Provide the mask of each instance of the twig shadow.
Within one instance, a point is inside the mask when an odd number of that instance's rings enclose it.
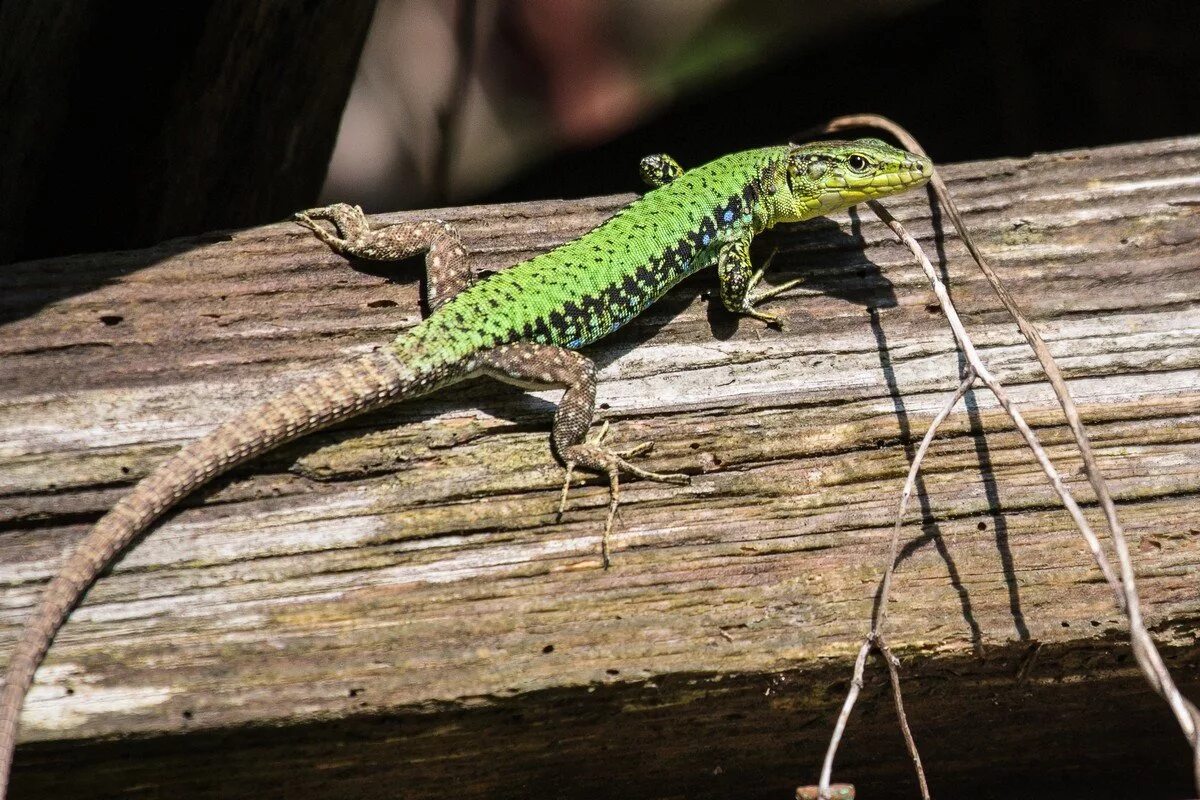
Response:
[[[905,544],[898,553],[894,568],[927,544],[932,543],[945,564],[951,584],[959,599],[963,617],[970,630],[970,640],[976,654],[982,654],[982,631],[974,615],[970,596],[933,514],[930,500],[922,475],[917,473],[914,487],[921,513],[921,535]],[[916,450],[911,431],[911,426],[892,362],[886,335],[877,309],[869,306],[868,310],[872,332],[876,341],[880,364],[895,411],[901,442],[909,464],[915,458]],[[860,238],[861,221],[856,211],[851,208],[852,232]],[[882,586],[877,588],[873,601],[872,618],[878,618]]]
[[[968,418],[969,428],[979,467],[998,554],[1000,558],[1009,600],[1009,606],[1020,641],[1030,641],[1030,634],[1023,613],[1006,518],[1003,512],[979,406],[975,391],[971,390],[965,394],[963,400]],[[948,293],[953,294],[953,286],[948,275],[948,261],[945,251],[945,234],[940,206],[931,186],[928,190],[930,199],[931,219],[938,270]],[[969,363],[960,349],[957,353],[959,373],[964,375]]]

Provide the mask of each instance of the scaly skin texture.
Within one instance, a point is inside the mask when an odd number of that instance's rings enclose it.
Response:
[[[603,432],[590,442],[586,437],[594,416],[595,366],[576,350],[616,330],[693,272],[714,264],[718,267],[722,301],[732,311],[774,323],[777,319],[754,308],[790,284],[755,294],[759,277],[749,262],[750,238],[778,223],[809,219],[923,184],[933,172],[929,161],[873,139],[764,148],[731,154],[687,172],[666,155],[647,156],[640,167],[644,180],[657,187],[584,236],[473,284],[465,247],[448,223],[428,221],[371,230],[360,209],[342,204],[298,214],[296,218],[339,254],[388,261],[426,251],[427,297],[433,314],[377,352],[352,361],[238,415],[180,451],[151,472],[108,512],[70,555],[48,587],[24,629],[8,665],[0,701],[0,800],[6,792],[22,703],[35,672],[59,627],[93,581],[128,544],[186,495],[218,475],[289,440],[388,403],[437,390],[469,377],[486,375],[526,387],[566,388],[555,416],[551,445],[567,467],[563,506],[572,468],[582,467],[608,476],[612,498],[601,548],[605,567],[609,564],[608,538],[619,499],[620,472],[648,479],[685,483],[686,475],[657,475],[626,460],[649,450],[648,443],[621,453],[602,446]],[[336,234],[319,222],[332,222]]]

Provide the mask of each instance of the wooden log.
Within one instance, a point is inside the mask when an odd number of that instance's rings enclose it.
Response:
[[[26,705],[13,797],[458,797],[788,797],[794,785],[813,782],[873,604],[901,485],[915,444],[955,383],[962,363],[921,271],[874,218],[845,215],[763,235],[760,255],[778,248],[773,280],[805,275],[809,289],[778,301],[791,323],[783,333],[730,317],[702,296],[715,278],[698,275],[591,352],[602,367],[599,401],[618,444],[655,440],[649,467],[693,474],[690,488],[626,480],[611,570],[598,567],[607,490],[590,476],[555,524],[561,470],[547,451],[553,392],[528,395],[487,382],[383,411],[285,447],[200,493],[138,543],[93,589],[56,640]],[[418,265],[348,265],[291,223],[126,251],[18,264],[3,272],[0,296],[0,652],[7,652],[46,579],[92,521],[164,456],[260,398],[378,344],[418,320]],[[1134,669],[1123,622],[1079,535],[990,396],[977,392],[941,432],[928,460],[894,589],[890,639],[902,658],[907,705],[936,795],[1093,797],[1188,791],[1188,754],[1171,718]],[[1150,627],[1186,692],[1200,694],[1195,628],[1200,598],[1200,137],[946,167],[947,178],[982,246],[1048,340],[1069,379],[1130,534]],[[1029,352],[982,279],[919,193],[890,203],[893,213],[947,260],[955,299],[988,363],[1012,391],[1080,501],[1092,499],[1058,412]],[[439,210],[465,234],[481,270],[495,270],[585,231],[630,196]],[[859,784],[860,796],[911,796],[913,781],[883,682],[874,671],[850,727],[836,777]]]

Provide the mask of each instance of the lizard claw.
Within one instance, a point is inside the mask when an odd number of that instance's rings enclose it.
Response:
[[[690,476],[682,473],[659,473],[646,470],[630,463],[627,459],[649,452],[653,447],[653,442],[644,442],[624,451],[616,451],[602,446],[602,442],[608,431],[609,423],[605,422],[599,434],[590,441],[568,447],[563,454],[567,470],[556,521],[560,521],[565,511],[572,474],[575,466],[581,466],[608,476],[610,491],[609,509],[603,534],[601,551],[603,567],[607,569],[611,566],[610,549],[610,537],[620,502],[620,472],[624,471],[638,478],[680,485],[690,484]]]
[[[752,318],[760,320],[770,327],[782,331],[786,329],[786,317],[780,313],[772,314],[759,311],[753,307],[754,306],[747,302],[747,307],[743,310],[743,314]]]
[[[342,203],[310,209],[296,213],[292,218],[295,222],[309,229],[323,242],[337,253],[343,254],[370,233],[369,223],[361,207]],[[317,221],[330,221],[336,230],[336,234],[332,233]]]

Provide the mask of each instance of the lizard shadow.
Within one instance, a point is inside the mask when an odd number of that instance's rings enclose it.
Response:
[[[959,600],[962,616],[970,631],[970,640],[976,653],[981,653],[982,633],[974,614],[969,592],[962,580],[961,574],[940,530],[922,474],[918,472],[913,485],[920,512],[921,534],[904,545],[897,555],[894,568],[928,544],[932,544],[945,564],[950,582]],[[881,273],[878,267],[863,256],[863,260],[871,266],[860,271],[860,279],[873,275],[887,287],[883,302],[865,302],[871,330],[876,346],[880,367],[893,408],[906,461],[911,465],[917,448],[912,435],[912,427],[899,384],[880,310],[897,305],[893,284]],[[849,210],[852,231],[845,235],[862,253],[861,219],[856,207]],[[875,590],[871,619],[879,619],[882,583]]]
[[[897,376],[880,311],[898,306],[894,285],[866,255],[858,210],[852,207],[849,212],[851,223],[849,233],[828,219],[820,218],[807,224],[789,226],[780,247],[788,244],[787,237],[797,235],[815,238],[817,245],[806,248],[821,261],[819,269],[792,260],[802,274],[793,275],[781,270],[777,282],[803,276],[805,289],[863,306],[867,313],[878,356],[880,368],[894,411],[907,462],[911,464],[916,448],[911,431],[912,427]],[[946,566],[951,585],[959,599],[962,616],[969,629],[972,646],[977,652],[981,652],[982,632],[974,614],[971,598],[938,524],[923,477],[917,474],[914,489],[920,512],[921,535],[906,544],[897,556],[897,565],[931,542]],[[878,617],[880,600],[879,587],[873,600],[872,620]],[[710,318],[713,308],[721,304],[714,303],[710,305]],[[714,326],[714,334],[721,338],[721,333]],[[726,322],[726,330],[737,330]],[[804,261],[813,260],[810,254]],[[713,317],[718,324],[721,317]]]
[[[865,252],[858,212],[850,209],[851,226],[848,232],[831,219],[819,218],[803,223],[782,226],[755,240],[752,257],[757,266],[773,253],[790,255],[776,255],[768,279],[772,285],[803,277],[803,291],[840,299],[866,308],[876,345],[880,367],[894,410],[907,460],[910,464],[915,454],[912,428],[893,364],[880,312],[899,305],[893,284]],[[597,363],[608,363],[643,344],[690,305],[697,290],[708,298],[707,317],[714,339],[725,341],[737,334],[744,322],[762,329],[762,322],[727,311],[718,297],[716,271],[709,269],[683,283],[694,291],[673,292],[650,322],[636,327],[637,336],[621,336]],[[983,633],[974,615],[971,598],[936,520],[924,479],[918,474],[915,489],[921,516],[921,535],[907,544],[897,557],[897,564],[931,542],[946,565],[950,582],[959,599],[962,615],[969,629],[973,648],[980,653]],[[1006,538],[994,482],[984,479],[1018,629],[1028,638],[1021,616]],[[790,330],[820,335],[819,322],[793,316],[787,320]],[[975,439],[984,476],[990,472],[985,442],[976,434]],[[945,259],[941,228],[935,224],[939,257],[945,272]],[[768,302],[795,306],[798,301],[787,292]],[[975,413],[971,425],[981,425]],[[872,615],[878,614],[879,595]]]

